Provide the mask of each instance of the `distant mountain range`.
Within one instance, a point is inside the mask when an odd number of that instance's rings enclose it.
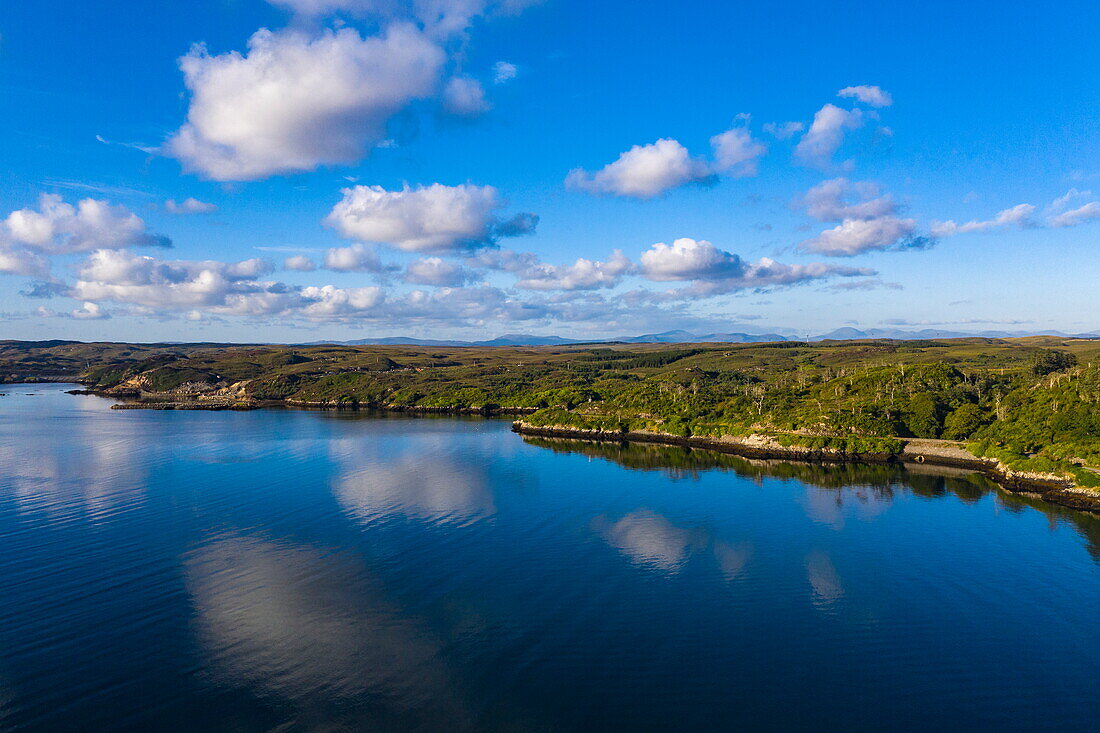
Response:
[[[557,336],[540,336],[528,334],[506,334],[490,340],[474,341],[421,339],[409,337],[370,338],[344,341],[315,341],[303,345],[333,344],[342,345],[408,345],[434,347],[548,346],[590,343],[754,343],[807,340],[811,341],[877,339],[914,340],[975,337],[992,338],[1008,338],[1041,335],[1075,338],[1100,338],[1100,332],[1071,334],[1055,331],[994,331],[966,332],[935,329],[908,330],[893,328],[858,329],[846,327],[804,339],[774,333],[753,334],[736,332],[727,333],[695,334],[681,329],[659,333],[594,340],[570,339]]]

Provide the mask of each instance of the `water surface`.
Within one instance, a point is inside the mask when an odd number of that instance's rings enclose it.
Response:
[[[103,398],[67,395],[62,385],[8,385],[0,406],[0,728],[291,730],[366,728],[378,730],[683,730],[812,726],[819,729],[1093,728],[1100,709],[1100,519],[1005,494],[982,478],[959,472],[763,463],[681,449],[521,439],[504,420],[380,417],[351,413],[270,410],[241,413],[113,411]]]

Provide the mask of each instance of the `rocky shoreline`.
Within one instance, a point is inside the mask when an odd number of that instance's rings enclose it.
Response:
[[[1050,503],[1078,510],[1100,513],[1100,491],[1079,487],[1065,477],[1049,474],[1034,474],[1015,471],[994,460],[974,456],[961,444],[950,441],[917,439],[900,439],[905,447],[898,453],[853,453],[832,449],[805,448],[794,445],[782,445],[771,436],[755,435],[742,437],[726,436],[719,438],[692,436],[688,437],[648,431],[615,432],[583,429],[565,426],[536,426],[517,420],[511,425],[514,432],[524,435],[606,442],[634,442],[686,447],[717,451],[754,459],[775,459],[827,463],[909,463],[965,469],[988,476],[1007,491],[1036,496]]]

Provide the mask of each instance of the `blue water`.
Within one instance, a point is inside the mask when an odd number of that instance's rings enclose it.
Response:
[[[64,385],[8,385],[0,398],[0,729],[429,730],[973,729],[1094,729],[1100,708],[1100,519],[1005,494],[979,477],[878,467],[833,468],[751,462],[695,451],[522,439],[499,420],[379,417],[350,413],[274,410],[239,413],[111,411],[107,399],[64,394]]]

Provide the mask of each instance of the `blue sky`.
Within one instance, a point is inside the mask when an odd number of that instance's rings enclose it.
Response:
[[[1097,244],[1100,233],[1100,127],[1096,4],[950,3],[747,4],[496,0],[213,0],[189,4],[59,2],[48,19],[33,3],[0,8],[0,312],[4,337],[140,340],[297,340],[399,335],[480,339],[511,331],[597,337],[667,330],[821,332],[841,326],[1080,332],[1100,329]]]

